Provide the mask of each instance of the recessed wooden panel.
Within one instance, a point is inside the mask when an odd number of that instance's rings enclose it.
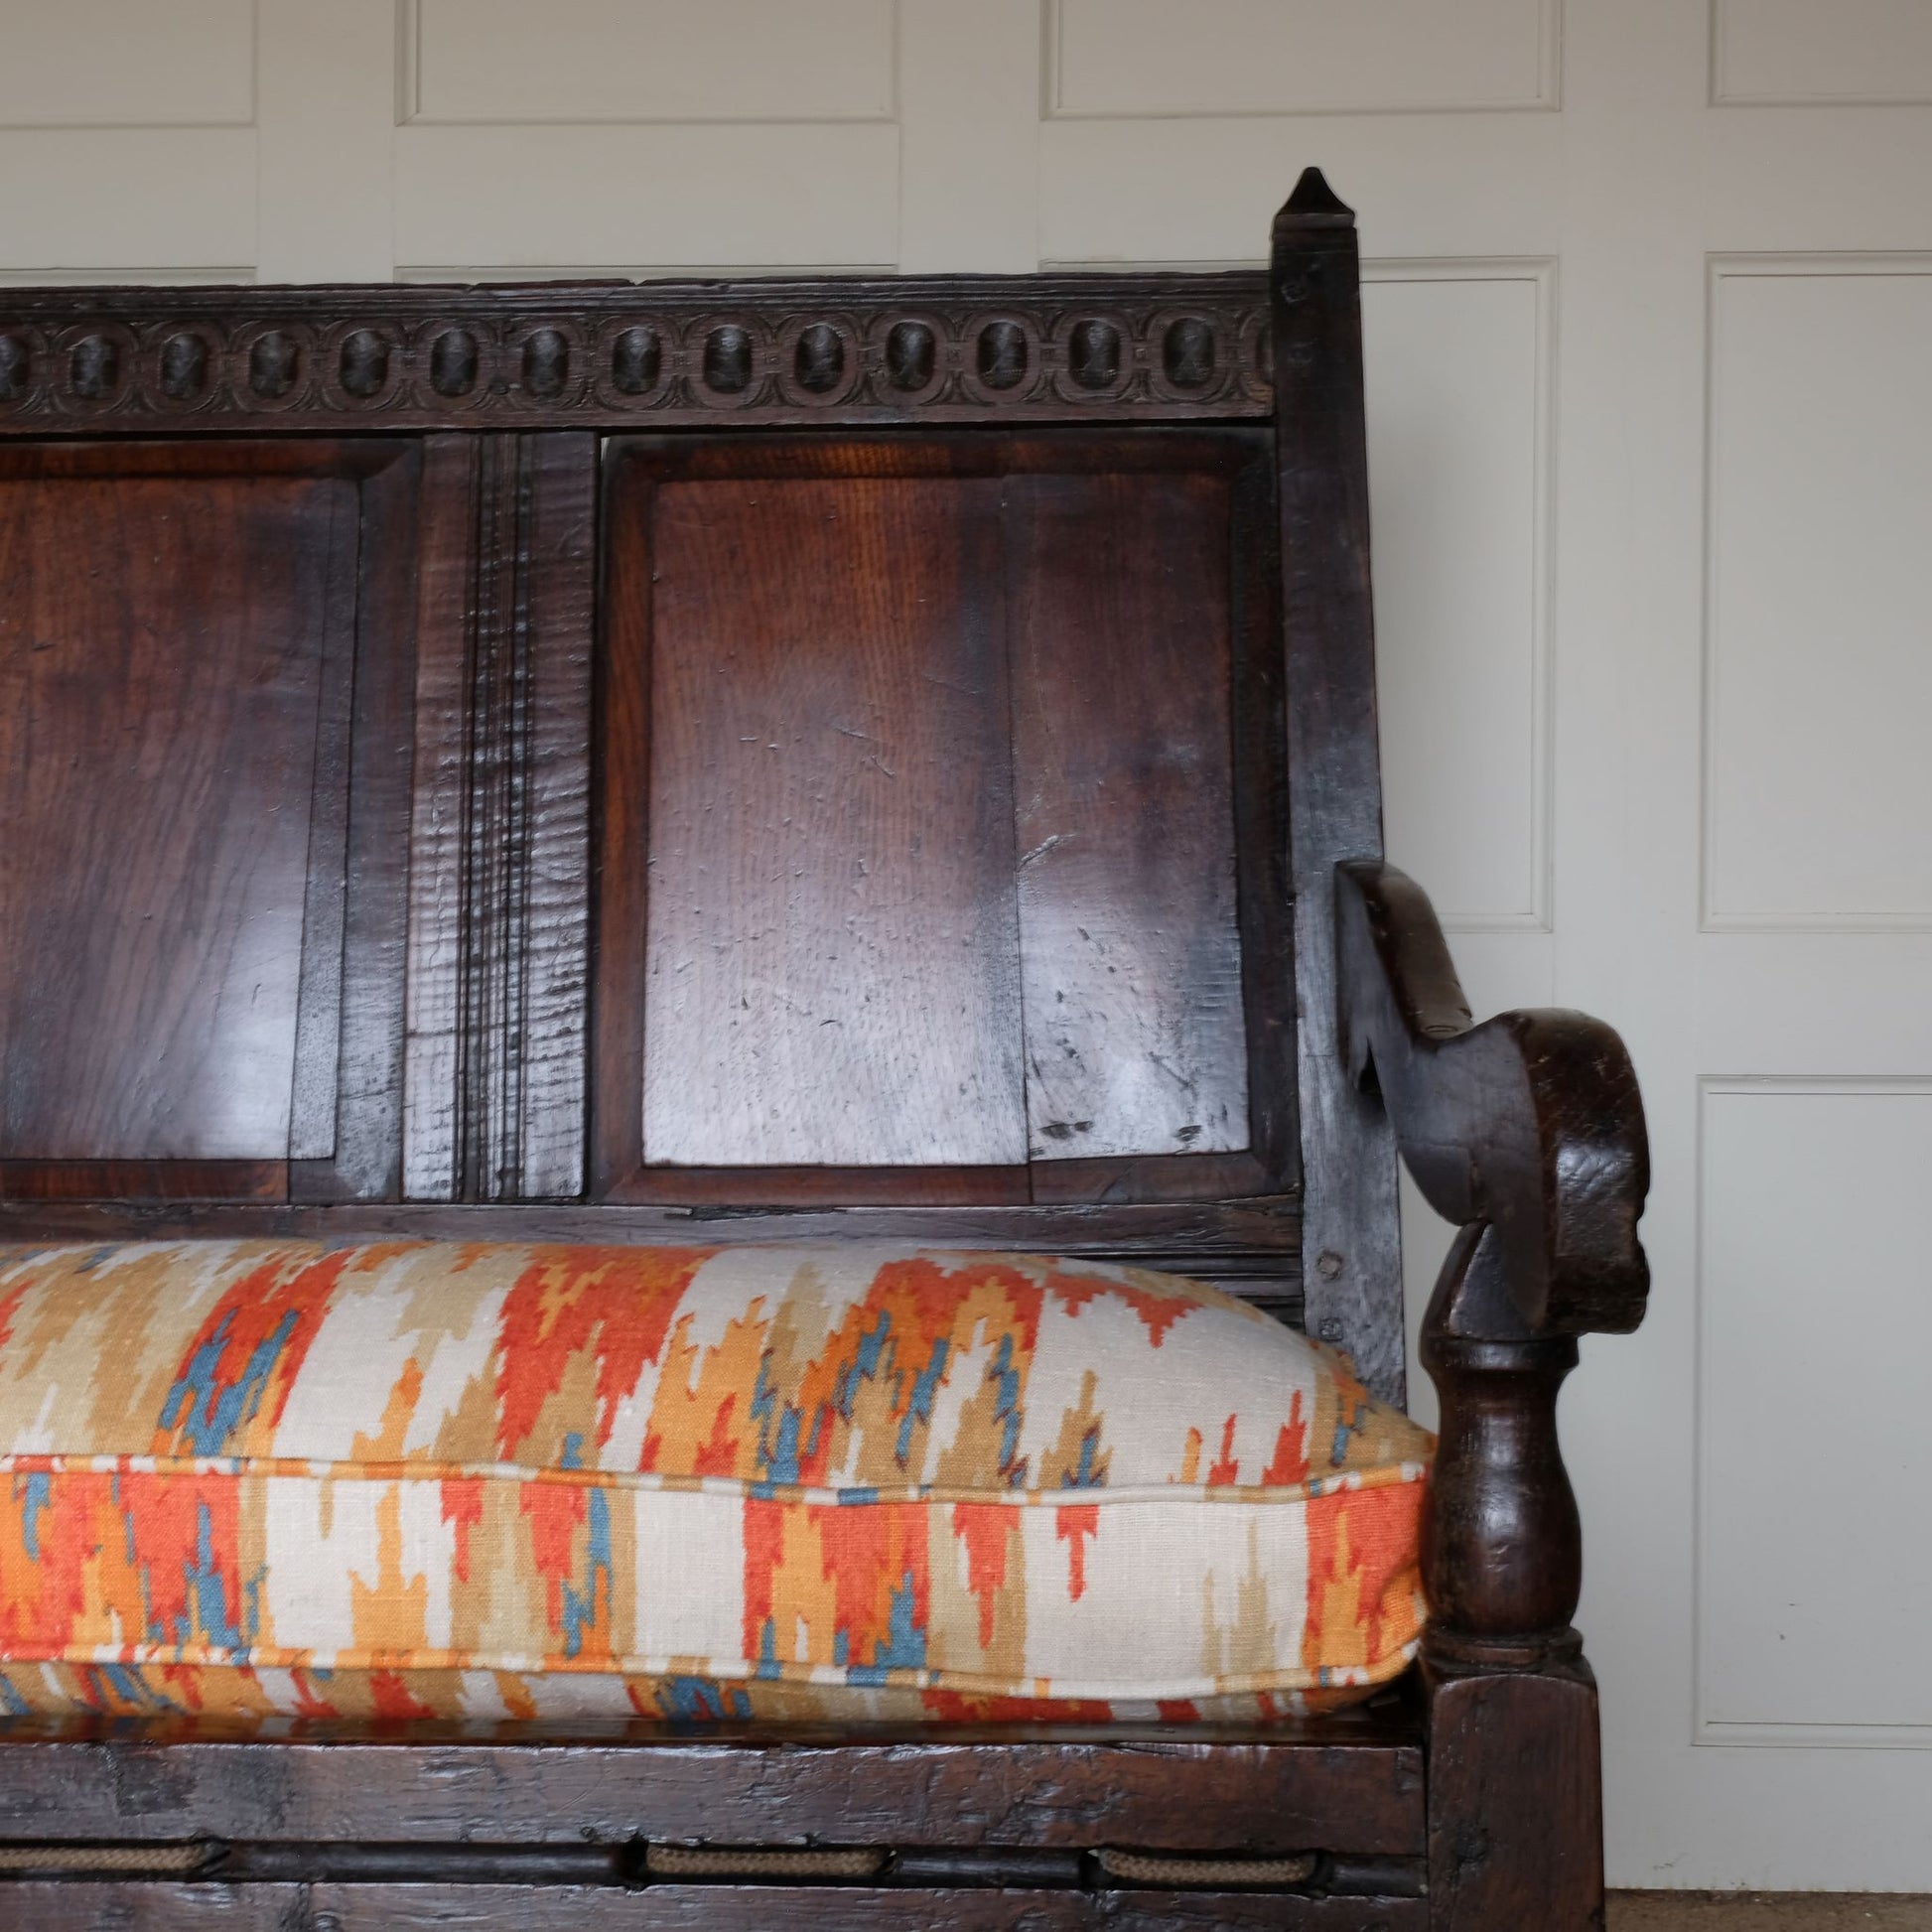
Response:
[[[1230,726],[1229,484],[1221,475],[1160,474],[1020,476],[1008,482],[1007,554],[1014,660],[1014,728],[1030,1150],[1035,1159],[1238,1150],[1249,1145],[1247,1062],[1234,860]]]
[[[1242,495],[1263,446],[1245,433],[1153,439],[1052,432],[885,439],[714,438],[616,445],[607,495],[596,1079],[597,1190],[625,1198],[705,1202],[1131,1200],[1232,1196],[1283,1184],[1289,1031],[1272,601],[1255,586],[1267,506]],[[1256,1054],[1270,1092],[1250,1093]]]
[[[0,464],[0,1189],[31,1193],[281,1194],[292,1160],[337,1173],[327,1192],[384,1165],[363,1143],[384,1137],[380,1031],[389,995],[363,978],[390,859],[381,805],[394,760],[365,760],[360,860],[351,865],[349,774],[354,703],[380,706],[389,681],[376,661],[354,695],[357,621],[373,639],[387,622],[385,559],[405,545],[414,499],[380,476],[399,446],[21,449]],[[362,499],[372,484],[388,491],[384,535],[363,542]],[[358,988],[352,1029],[343,1028],[345,976]],[[357,1077],[344,1118],[342,1067],[353,1060]]]
[[[16,943],[0,955],[0,1030],[9,1044],[0,1149],[13,1158],[281,1159],[288,1145],[312,787],[327,639],[352,614],[353,487],[339,482],[166,480],[0,484],[0,676],[1,902]]]
[[[701,1166],[1011,1164],[1026,1158],[1018,1042],[1008,712],[999,591],[998,485],[987,481],[838,479],[667,483],[651,504],[650,817],[643,1144],[646,1162]]]

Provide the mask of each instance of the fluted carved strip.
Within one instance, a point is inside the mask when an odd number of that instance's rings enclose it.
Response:
[[[734,423],[1194,419],[1266,416],[1270,407],[1264,281],[1257,273],[1058,276],[742,284],[536,284],[505,288],[61,289],[0,291],[0,436],[74,429],[522,428]]]

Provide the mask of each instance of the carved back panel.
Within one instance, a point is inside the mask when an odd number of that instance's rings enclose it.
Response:
[[[8,941],[0,950],[0,1191],[22,1195],[285,1198],[291,1194],[381,1196],[396,1186],[401,989],[370,948],[399,911],[406,853],[407,743],[384,742],[381,713],[405,699],[410,659],[408,580],[419,453],[406,440],[356,443],[48,445],[0,451],[0,894]],[[357,823],[350,838],[350,767],[357,775]]]
[[[608,1239],[863,1237],[1113,1256],[1195,1273],[1299,1312],[1394,1394],[1402,1362],[1390,1143],[1335,1052],[1332,867],[1379,852],[1353,231],[1318,181],[1285,212],[1273,282],[1249,273],[440,290],[8,290],[0,316],[0,1238],[256,1230]]]
[[[594,1192],[612,1199],[740,1202],[1214,1199],[1284,1190],[1294,1179],[1289,1035],[1279,663],[1272,613],[1268,443],[1251,432],[1046,432],[870,437],[667,438],[614,443],[605,492]]]

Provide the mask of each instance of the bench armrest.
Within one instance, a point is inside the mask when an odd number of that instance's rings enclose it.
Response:
[[[1649,1271],[1635,1230],[1648,1182],[1647,1141],[1635,1076],[1621,1039],[1603,1023],[1568,1010],[1516,1011],[1474,1025],[1428,897],[1404,873],[1381,862],[1357,861],[1337,867],[1340,1031],[1352,1077],[1381,1094],[1404,1161],[1431,1205],[1453,1223],[1492,1230],[1494,1264],[1464,1290],[1454,1331],[1501,1340],[1633,1329],[1643,1314]]]
[[[1432,1616],[1424,1647],[1426,1681],[1438,1686],[1461,1674],[1582,1671],[1581,1641],[1572,1625],[1582,1581],[1582,1528],[1558,1443],[1556,1408],[1562,1381],[1576,1363],[1581,1332],[1632,1329],[1642,1316],[1649,1273],[1635,1230],[1648,1180],[1647,1145],[1634,1073],[1618,1035],[1597,1021],[1564,1010],[1514,1012],[1474,1025],[1427,897],[1400,871],[1376,861],[1337,867],[1338,1029],[1350,1075],[1384,1102],[1402,1157],[1432,1205],[1460,1227],[1424,1322],[1420,1355],[1441,1396],[1441,1435],[1423,1530],[1423,1574]]]

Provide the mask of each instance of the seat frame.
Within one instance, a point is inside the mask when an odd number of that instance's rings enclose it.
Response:
[[[1269,429],[1280,541],[1301,1166],[1299,1186],[1263,1201],[1086,1204],[1053,1222],[1057,1246],[1175,1267],[1258,1293],[1350,1350],[1373,1387],[1400,1397],[1403,1355],[1396,1157],[1459,1233],[1424,1322],[1420,1355],[1442,1398],[1424,1557],[1433,1617],[1418,1668],[1368,1706],[1280,1727],[711,1733],[656,1742],[181,1741],[137,1731],[0,1741],[0,1918],[53,1929],[99,1925],[661,1927],[1258,1926],[1578,1932],[1602,1924],[1597,1693],[1572,1620],[1581,1587],[1581,1531],[1556,1433],[1556,1400],[1583,1333],[1633,1328],[1648,1282],[1636,1228],[1648,1176],[1643,1123],[1630,1062],[1610,1030],[1572,1012],[1514,1012],[1475,1026],[1425,896],[1381,857],[1357,246],[1353,216],[1311,170],[1277,219],[1268,273],[420,289],[8,291],[0,308],[0,439],[421,436],[429,464],[504,462],[458,430],[600,433],[737,425],[848,431],[942,423],[1249,424]],[[130,1173],[55,1190],[0,1176],[0,1240],[251,1232],[625,1241],[691,1237],[692,1206],[508,1199],[548,1157],[506,1134],[486,1077],[503,1030],[477,1034],[473,1114],[452,1130],[450,1201],[357,1200],[340,1173],[294,1174],[282,1205],[152,1200]],[[809,1206],[721,1207],[734,1241],[880,1234],[949,1245],[1041,1246],[1040,1217],[1018,1208]],[[959,345],[956,383],[881,387],[902,318]],[[536,747],[533,839],[582,808],[582,770]],[[521,701],[473,656],[453,757],[477,759],[477,715]],[[869,1877],[750,1854],[879,1847],[890,1856]],[[293,344],[336,358],[323,382],[276,390]],[[654,1846],[718,1850],[715,1873],[653,1869]],[[1023,341],[1040,378],[1006,382],[1000,356]],[[1154,1858],[1137,1879],[1101,1867],[1104,1847]],[[672,381],[662,345],[702,342],[702,358]],[[552,552],[526,545],[539,601]],[[1204,317],[1218,356],[1173,321]],[[475,383],[479,344],[506,378]]]

